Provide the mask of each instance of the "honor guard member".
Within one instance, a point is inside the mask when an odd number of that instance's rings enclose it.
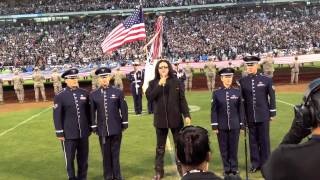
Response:
[[[96,69],[97,71],[97,66],[95,65],[93,69],[92,69],[90,74],[92,83],[92,90],[94,90],[98,88],[99,88],[98,80],[98,76],[96,74],[95,76]]]
[[[112,77],[110,68],[103,67],[96,70],[96,74],[99,78],[100,88],[90,93],[91,118],[93,131],[96,132],[99,137],[100,145],[102,153],[103,158],[104,180],[122,180],[119,157],[120,155],[120,148],[122,136],[122,132],[128,127],[128,109],[127,104],[125,100],[124,93],[120,89],[109,86],[109,82]]]
[[[78,87],[78,69],[73,68],[66,71],[62,74],[62,78],[64,78],[67,85],[67,87],[65,88],[54,97],[54,102],[53,115],[56,134],[59,140],[61,140],[65,159],[65,163],[69,180],[86,180],[87,178],[88,161],[89,143],[88,137],[90,136],[90,116],[89,93],[85,90]],[[77,177],[75,174],[74,161],[76,155],[77,160],[78,170]]]
[[[293,63],[290,65],[291,69],[291,84],[295,83],[298,84],[299,68],[302,66],[300,62],[299,64],[298,57],[299,56],[295,56]]]
[[[180,81],[182,83],[183,89],[185,89],[184,85],[185,86],[186,75],[183,69],[179,68],[179,62],[175,62],[174,64],[175,68],[173,74],[174,72],[174,74]]]
[[[126,78],[125,77],[125,75],[122,71],[121,73],[119,66],[116,70],[117,71],[113,74],[114,82],[114,86],[119,89],[123,91],[123,83],[122,79]]]
[[[185,86],[185,87],[187,91],[191,91],[192,87],[193,70],[193,69],[189,63],[187,61],[185,68],[184,66],[184,71],[186,75]]]
[[[134,109],[136,114],[141,114],[142,112],[142,85],[144,76],[142,71],[140,70],[138,70],[139,62],[138,63],[137,61],[133,63],[134,71],[133,71],[128,74],[128,78],[131,83],[130,84],[130,90],[133,97],[134,105]]]
[[[205,63],[204,69],[207,80],[207,84],[209,92],[210,90],[212,93],[215,87],[216,70],[216,66],[214,62],[213,63],[211,56],[206,64]]]
[[[261,166],[265,163],[269,156],[270,152],[269,122],[269,121],[273,120],[276,114],[276,110],[275,93],[273,84],[272,79],[266,76],[257,73],[258,62],[260,61],[260,58],[253,56],[248,56],[243,59],[247,64],[248,76],[240,79],[240,83],[242,96],[244,101],[245,117],[249,130],[249,139],[250,153],[251,167],[250,172],[254,173],[258,170],[260,170]]]
[[[24,81],[21,75],[19,75],[19,71],[17,69],[14,73],[14,76],[12,80],[14,88],[17,98],[19,102],[19,103],[23,103],[24,101],[24,89],[23,85]]]
[[[264,73],[264,75],[268,77],[273,78],[274,68],[274,59],[273,61],[272,53],[268,53],[265,59],[259,63],[262,65]]]
[[[3,81],[4,80],[0,79],[0,104],[3,104],[4,100],[3,99]]]
[[[55,95],[62,90],[61,76],[60,75],[58,72],[58,69],[56,68],[54,68],[52,72],[51,79],[52,83],[53,81],[54,93]]]
[[[241,101],[241,95],[240,90],[232,87],[233,76],[236,71],[232,68],[222,68],[219,72],[223,86],[213,92],[212,96],[211,113],[211,124],[213,131],[217,134],[221,156],[223,161],[224,171],[225,177],[231,174],[238,175],[238,157],[237,157],[239,137],[240,128],[243,128],[244,124],[243,123],[243,107]]]
[[[37,103],[38,101],[39,103],[39,92],[40,90],[43,100],[44,101],[48,101],[46,100],[45,89],[44,84],[45,78],[41,73],[38,67],[35,67],[34,70],[34,74],[33,72],[32,78],[34,82],[35,99]]]

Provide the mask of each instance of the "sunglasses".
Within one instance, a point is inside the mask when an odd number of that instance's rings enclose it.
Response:
[[[206,134],[208,134],[208,133],[207,129],[204,128],[200,126],[198,126],[188,125],[190,126],[186,126],[182,128],[179,132],[179,134],[183,134],[185,131],[192,130],[198,130],[202,131]]]
[[[168,66],[159,66],[158,70],[159,69],[168,69]]]

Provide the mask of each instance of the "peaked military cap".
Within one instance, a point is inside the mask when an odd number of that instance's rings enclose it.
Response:
[[[230,76],[234,74],[235,72],[235,70],[233,68],[229,67],[221,69],[218,73],[220,76]]]
[[[247,65],[252,65],[258,63],[260,60],[260,58],[256,56],[247,56],[243,58],[243,59]]]
[[[106,67],[102,67],[98,69],[95,71],[95,74],[99,76],[104,76],[112,74],[111,73],[111,69]]]
[[[71,79],[77,77],[78,77],[79,70],[75,68],[71,68],[73,69],[66,70],[61,76],[62,78],[67,79]]]

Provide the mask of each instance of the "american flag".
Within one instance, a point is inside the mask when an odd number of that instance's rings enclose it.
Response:
[[[143,18],[143,13],[141,5],[139,8],[135,9],[135,10],[132,15],[126,18],[124,22],[120,24],[114,29],[111,32],[105,39],[102,43],[101,46],[104,54],[105,53],[110,53],[115,50],[119,47],[127,43],[134,42],[132,41],[144,40],[146,37],[145,26]]]

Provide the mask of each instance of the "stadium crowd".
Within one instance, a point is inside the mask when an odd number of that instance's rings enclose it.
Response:
[[[275,55],[281,54],[286,55],[291,55],[297,53],[310,53],[315,49],[320,47],[320,7],[316,6],[289,6],[285,7],[268,7],[249,9],[231,9],[212,11],[189,13],[166,14],[164,42],[165,50],[165,54],[169,57],[196,60],[201,56],[217,56],[219,60],[229,59],[233,59],[237,56],[245,53],[256,54],[273,51]],[[29,65],[37,63],[52,64],[77,63],[83,63],[95,61],[102,61],[111,58],[111,60],[128,59],[133,59],[137,58],[137,54],[142,54],[142,48],[145,42],[138,42],[130,44],[121,48],[110,57],[102,54],[100,44],[110,31],[120,23],[124,17],[106,16],[74,18],[67,21],[40,23],[28,21],[11,24],[6,24],[0,27],[0,62],[5,65]],[[145,20],[147,28],[147,35],[152,36],[154,24],[156,18],[154,15],[146,15]]]
[[[34,0],[28,0],[24,1],[20,1],[13,3],[0,2],[0,15],[17,14],[43,13],[69,12],[80,11],[106,10],[123,9],[130,9],[135,7],[139,4],[139,0],[128,0],[130,1],[122,0],[73,0],[69,1],[59,0],[40,0],[42,1]],[[195,5],[211,4],[218,3],[224,3],[237,2],[237,0],[143,0],[142,3],[143,7],[149,8],[156,7],[180,6]],[[251,1],[249,0],[240,0],[243,1]]]

